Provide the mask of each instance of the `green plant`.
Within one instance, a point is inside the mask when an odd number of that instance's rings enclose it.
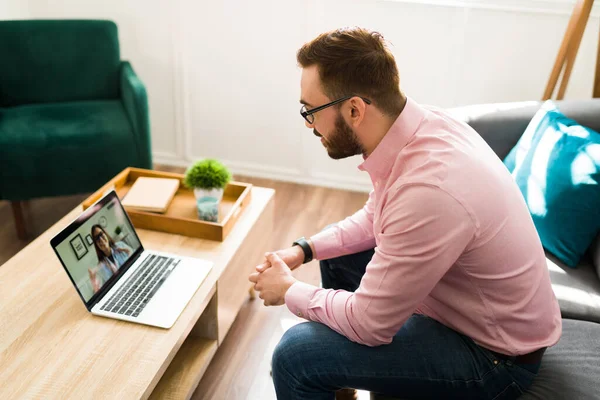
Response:
[[[185,175],[184,184],[189,188],[199,188],[204,189],[223,188],[227,185],[231,178],[231,175],[229,171],[223,164],[216,160],[212,159],[205,159],[197,162],[188,168]]]

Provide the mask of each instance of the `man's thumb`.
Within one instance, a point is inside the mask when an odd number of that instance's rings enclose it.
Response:
[[[273,265],[277,263],[283,263],[282,259],[275,253],[267,253],[267,260]]]

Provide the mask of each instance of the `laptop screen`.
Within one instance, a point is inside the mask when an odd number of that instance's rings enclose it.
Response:
[[[115,281],[129,263],[142,247],[139,239],[115,192],[112,191],[95,204],[86,210],[74,221],[50,242],[83,300],[87,305],[94,296],[100,293],[101,289],[107,284]]]

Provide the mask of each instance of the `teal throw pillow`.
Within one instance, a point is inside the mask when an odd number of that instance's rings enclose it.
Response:
[[[504,163],[511,172],[526,201],[544,248],[570,267],[576,267],[580,260],[600,229],[600,188],[598,184],[600,176],[600,134],[579,124],[561,113],[552,101],[547,101],[535,115],[517,144],[505,158]]]

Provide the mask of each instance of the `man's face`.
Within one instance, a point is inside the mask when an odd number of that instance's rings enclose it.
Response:
[[[340,159],[364,153],[364,149],[355,133],[349,125],[345,121],[340,110],[337,106],[332,106],[313,114],[314,120],[312,124],[305,121],[306,126],[311,129],[316,136],[321,138],[321,141],[332,159]],[[308,111],[319,106],[326,104],[335,99],[330,99],[322,92],[318,71],[316,65],[303,69],[301,81],[301,101],[305,104]]]

